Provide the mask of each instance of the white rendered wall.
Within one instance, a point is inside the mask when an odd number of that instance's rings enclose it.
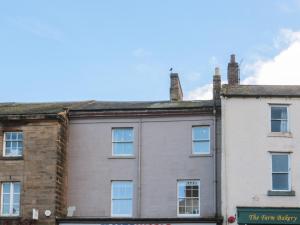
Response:
[[[223,98],[222,103],[222,209],[225,223],[227,223],[227,217],[236,215],[236,207],[240,206],[257,207],[300,207],[300,105],[300,99],[280,98]],[[270,151],[286,152],[290,152],[291,176],[291,189],[296,192],[296,196],[268,196],[267,193],[271,188],[271,155]],[[289,122],[291,134],[283,137],[275,137],[270,134],[270,104],[289,104]]]

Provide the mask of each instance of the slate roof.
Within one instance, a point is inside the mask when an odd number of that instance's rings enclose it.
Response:
[[[61,102],[39,103],[0,103],[0,115],[23,115],[46,114],[56,114],[63,111],[68,108],[70,112],[93,111],[110,111],[123,110],[127,111],[134,110],[148,110],[148,111],[161,109],[165,110],[186,109],[200,108],[213,107],[214,105],[214,100],[186,101],[175,102],[165,101],[139,102],[118,102],[102,101],[98,101],[90,100],[92,101],[70,102]]]
[[[221,95],[229,97],[300,97],[300,85],[237,85],[233,86],[225,84],[222,87]]]

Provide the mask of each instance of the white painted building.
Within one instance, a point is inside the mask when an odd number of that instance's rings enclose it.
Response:
[[[233,59],[228,65],[228,85],[223,85],[222,92],[222,213],[224,217],[224,224],[300,224],[300,187],[300,86],[248,85],[240,85],[238,65]],[[232,70],[231,63],[235,63],[236,70]]]

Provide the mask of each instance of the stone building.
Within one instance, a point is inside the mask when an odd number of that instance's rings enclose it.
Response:
[[[300,178],[300,151],[300,128],[299,124],[300,100],[300,86],[288,85],[240,85],[239,80],[239,68],[233,57],[228,65],[228,84],[222,87],[222,212],[225,224],[300,224]]]
[[[56,217],[66,215],[66,148],[68,120],[66,116],[67,113],[60,104],[25,104],[3,103],[0,106],[0,166],[1,212],[0,223],[5,225],[16,224],[30,224],[34,223],[33,217],[38,220],[38,224],[55,224]]]

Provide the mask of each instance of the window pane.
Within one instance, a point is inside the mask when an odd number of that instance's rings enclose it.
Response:
[[[185,207],[179,207],[179,214],[185,214]]]
[[[133,129],[131,128],[127,128],[129,129],[124,129],[124,140],[127,141],[133,141]]]
[[[185,197],[192,197],[192,191],[190,187],[188,186],[187,185],[185,192]]]
[[[199,200],[197,199],[193,199],[192,201],[194,202],[192,203],[194,208],[198,208],[199,204]]]
[[[10,148],[11,146],[11,142],[10,141],[6,141],[6,145],[5,143],[6,148]]]
[[[19,143],[16,145],[20,148],[24,147],[23,146],[23,142],[21,141],[16,142]]]
[[[123,154],[130,155],[134,154],[133,153],[133,143],[124,143],[123,146],[123,150],[124,148]]]
[[[124,142],[133,141],[133,128],[114,128],[113,131],[113,141],[116,142]]]
[[[20,182],[14,182],[14,193],[20,193]]]
[[[191,207],[186,207],[186,213],[184,214],[193,214],[193,208]]]
[[[132,155],[133,153],[133,143],[113,143],[113,154],[116,155]]]
[[[113,129],[113,141],[116,141],[120,140],[122,135],[121,136],[121,131],[118,129]]]
[[[198,197],[199,196],[199,192],[198,189],[194,189],[192,192],[192,197]]]
[[[3,194],[3,204],[9,204],[10,202],[10,195],[8,194]]]
[[[287,107],[273,106],[271,108],[271,119],[287,119]]]
[[[289,131],[287,129],[287,121],[285,120],[272,120],[271,123],[271,131],[274,132],[285,132]]]
[[[199,142],[193,142],[193,153],[200,154],[205,154],[210,153],[210,142],[208,141],[203,141]]]
[[[133,187],[132,182],[113,182],[112,185],[112,198],[115,199],[131,199],[133,195]]]
[[[272,174],[273,186],[273,190],[286,190],[290,189],[288,187],[288,174]]]
[[[193,209],[193,214],[199,214],[199,207],[198,206],[194,206]]]
[[[17,142],[13,141],[12,144],[12,148],[16,148],[17,146]]]
[[[16,132],[12,132],[11,135],[11,139],[13,140],[17,140],[17,133]]]
[[[20,195],[18,194],[14,194],[13,201],[13,202],[15,205],[19,205],[20,199]]]
[[[3,183],[3,193],[10,193],[10,183]]]
[[[9,213],[9,205],[5,205],[7,204],[3,205],[2,210],[2,214],[8,215]]]
[[[272,155],[272,171],[275,172],[288,172],[288,160],[289,162],[288,158],[288,155]]]
[[[16,152],[16,155],[21,156],[23,153],[23,148],[18,148]]]
[[[19,213],[20,209],[19,204],[15,205],[13,205],[13,215],[19,215],[20,211]]]
[[[132,200],[113,200],[113,205],[112,210],[113,210],[112,214],[115,215],[132,215]]]
[[[178,195],[179,198],[184,198],[185,196],[185,186],[181,185],[179,185],[178,190],[179,197]]]
[[[210,135],[210,131],[209,127],[193,127],[193,140],[209,140]]]
[[[179,199],[179,207],[185,207],[185,199]]]
[[[9,132],[5,132],[5,140],[10,140],[11,138],[11,133]]]
[[[20,132],[18,134],[18,140],[21,140],[19,141],[23,140],[23,134],[24,133]]]
[[[192,199],[186,199],[186,206],[188,207],[192,207]]]

